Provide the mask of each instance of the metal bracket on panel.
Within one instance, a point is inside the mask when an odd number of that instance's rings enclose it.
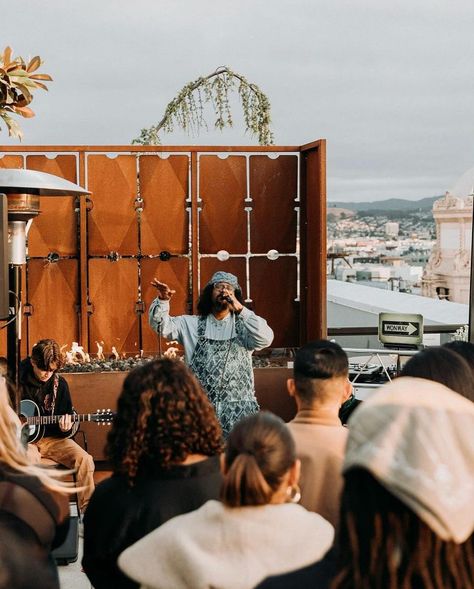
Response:
[[[139,196],[138,195],[134,202],[134,207],[136,212],[138,213],[142,213],[144,208],[144,200]]]
[[[107,258],[112,262],[116,262],[120,259],[120,255],[119,253],[115,251],[112,251],[107,254]]]
[[[164,262],[167,261],[169,261],[172,256],[172,254],[168,251],[165,250],[161,251],[159,255],[159,259]]]
[[[135,314],[143,314],[145,311],[145,305],[144,301],[137,301],[135,304]]]
[[[60,259],[60,255],[58,252],[50,251],[46,257],[46,261],[49,263],[57,263]]]
[[[86,306],[86,313],[90,315],[94,313],[94,305],[92,303],[88,303]]]
[[[77,214],[80,210],[81,198],[84,198],[85,206],[86,206],[86,210],[89,211],[93,209],[93,202],[91,198],[87,196],[77,196],[74,202],[74,210]]]
[[[25,303],[23,306],[23,312],[24,316],[32,316],[34,309],[33,305],[29,303]]]

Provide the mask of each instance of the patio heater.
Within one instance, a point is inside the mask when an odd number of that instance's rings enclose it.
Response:
[[[29,227],[34,218],[40,213],[40,196],[77,196],[91,194],[79,186],[58,176],[32,170],[16,169],[0,169],[0,260],[2,267],[0,274],[0,319],[8,319],[7,330],[7,355],[9,374],[14,383],[18,386],[18,367],[20,359],[21,327],[21,270],[26,261],[26,238]]]

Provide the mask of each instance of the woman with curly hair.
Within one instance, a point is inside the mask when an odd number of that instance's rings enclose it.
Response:
[[[221,479],[219,468],[219,455],[222,449],[222,432],[211,404],[198,382],[189,369],[180,360],[160,359],[135,369],[126,377],[118,403],[118,411],[107,440],[106,453],[113,468],[113,476],[99,484],[90,502],[84,518],[84,556],[82,562],[85,572],[96,589],[108,587],[126,588],[139,586],[120,572],[116,564],[117,556],[127,547],[174,516],[194,510],[210,499],[218,498]]]

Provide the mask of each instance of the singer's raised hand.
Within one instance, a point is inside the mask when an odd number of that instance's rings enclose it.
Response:
[[[173,295],[176,291],[169,288],[169,286],[165,283],[161,282],[155,277],[150,283],[153,287],[157,289],[157,295],[160,300],[169,300]]]

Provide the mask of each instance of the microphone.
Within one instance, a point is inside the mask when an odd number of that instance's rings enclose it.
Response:
[[[223,295],[222,298],[224,300],[230,304],[231,305],[233,305],[233,301],[231,297],[228,295]]]

